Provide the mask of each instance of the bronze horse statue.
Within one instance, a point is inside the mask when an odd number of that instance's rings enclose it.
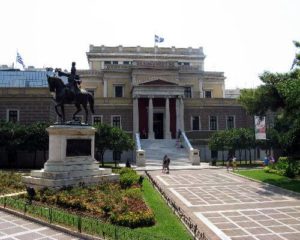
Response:
[[[85,112],[85,123],[87,123],[88,119],[88,112],[87,105],[89,102],[90,109],[93,114],[94,112],[94,99],[92,94],[83,89],[78,89],[78,90],[74,92],[68,87],[67,87],[61,79],[57,77],[47,76],[48,83],[50,92],[54,92],[55,94],[55,100],[57,104],[55,106],[55,110],[57,114],[61,119],[62,123],[65,123],[65,117],[64,104],[75,104],[77,110],[74,112],[73,117],[74,122],[76,118],[76,114],[78,114],[81,110],[81,106],[84,108]],[[58,108],[59,106],[61,109],[61,113],[59,113]]]

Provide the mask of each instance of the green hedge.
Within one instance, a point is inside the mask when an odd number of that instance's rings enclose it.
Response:
[[[270,173],[274,173],[282,176],[286,176],[292,178],[296,177],[295,176],[300,174],[299,165],[299,161],[295,159],[293,159],[286,157],[280,157],[276,163],[270,165],[265,167],[264,170],[265,172]]]

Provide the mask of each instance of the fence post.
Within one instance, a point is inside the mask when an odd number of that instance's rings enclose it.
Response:
[[[6,208],[6,202],[7,198],[5,196],[4,198],[4,208]]]
[[[24,207],[24,215],[26,215],[27,208],[27,204],[25,202]]]
[[[78,230],[81,234],[82,227],[81,224],[81,216],[78,216]]]
[[[115,232],[115,239],[117,240],[118,239],[117,234],[117,228],[116,227],[114,228]]]
[[[49,222],[51,225],[52,221],[52,208],[49,208],[48,212],[49,210],[48,214],[49,212]]]

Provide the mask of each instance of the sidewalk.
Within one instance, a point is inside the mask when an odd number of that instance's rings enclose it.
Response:
[[[79,239],[52,229],[48,227],[29,221],[7,213],[0,210],[0,240],[6,239],[7,240],[33,240],[37,239],[44,240],[64,240]]]
[[[300,199],[299,195],[265,184],[256,182],[228,173],[223,169],[202,169],[200,170],[186,170],[170,172],[170,174],[164,174],[159,171],[148,172],[154,179],[164,190],[185,212],[211,240],[216,240],[220,239],[229,240],[300,240]]]

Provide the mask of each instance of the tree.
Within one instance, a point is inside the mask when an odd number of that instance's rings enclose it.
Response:
[[[282,152],[287,155],[300,155],[300,74],[300,70],[297,66],[300,66],[300,55],[298,52],[294,62],[297,67],[296,68],[286,73],[274,73],[266,72],[261,75],[260,78],[264,84],[253,90],[243,90],[239,99],[240,102],[245,108],[249,114],[263,116],[269,111],[276,112],[274,127],[274,129],[278,133],[272,135],[278,135],[277,143]],[[296,47],[300,48],[300,42],[294,42]]]
[[[134,142],[132,138],[129,135],[119,128],[112,128],[112,132],[111,130],[112,135],[111,150],[120,153],[121,155],[123,151],[125,151],[132,150],[134,147]],[[115,167],[117,164],[117,162],[115,158]]]
[[[38,122],[27,126],[25,129],[24,141],[22,145],[22,149],[34,153],[34,166],[36,165],[37,151],[43,151],[44,153],[44,160],[46,160],[46,151],[48,150],[49,146],[49,138],[46,129],[50,124],[48,123]]]
[[[226,133],[225,131],[220,131],[213,133],[209,140],[209,142],[208,144],[210,149],[216,151],[222,151],[222,156],[223,166],[224,164],[224,152],[227,148],[227,144]]]
[[[96,124],[94,127],[96,128],[95,145],[97,151],[99,152],[100,156],[101,165],[104,166],[104,154],[106,150],[119,151],[121,154],[123,151],[127,151],[133,149],[134,145],[134,143],[132,139],[122,130],[118,128],[112,127],[108,125],[104,124]]]
[[[1,147],[7,151],[9,162],[9,164],[11,164],[17,160],[17,150],[19,150],[24,142],[25,128],[24,126],[16,123],[8,122],[1,122],[0,125],[0,149]]]

